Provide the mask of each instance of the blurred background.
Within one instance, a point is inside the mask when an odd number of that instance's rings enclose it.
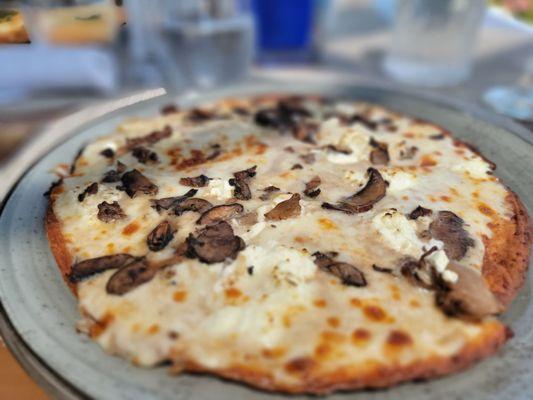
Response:
[[[247,80],[300,79],[316,69],[334,75],[354,77],[367,84],[392,85],[433,92],[482,107],[507,116],[533,128],[533,0],[173,0],[48,0],[0,1],[0,174],[7,163],[15,157],[18,148],[48,122],[95,102],[161,87],[175,95],[201,92]],[[5,350],[0,348],[0,392],[3,398],[38,398],[42,395],[12,360]]]

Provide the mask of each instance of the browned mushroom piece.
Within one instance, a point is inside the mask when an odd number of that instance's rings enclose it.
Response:
[[[444,244],[444,250],[449,259],[454,260],[459,260],[464,257],[469,247],[474,247],[475,243],[466,230],[463,227],[465,221],[451,211],[439,211],[429,227],[429,231],[432,237],[443,242]]]
[[[174,209],[174,214],[179,216],[188,211],[203,213],[212,208],[214,206],[210,202],[204,199],[198,198],[190,198],[183,201],[177,205]]]
[[[382,273],[393,274],[394,272],[395,271],[391,268],[382,267],[376,264],[373,264],[372,267],[374,271]]]
[[[399,159],[402,160],[409,160],[414,158],[414,157],[417,153],[419,149],[415,146],[409,146],[404,149],[401,149],[399,153]]]
[[[250,226],[256,224],[258,221],[258,215],[256,211],[253,211],[236,218],[236,221],[240,224],[238,225],[246,226]]]
[[[296,217],[300,215],[301,211],[301,206],[299,202],[301,198],[299,194],[295,193],[287,200],[281,202],[276,205],[273,209],[266,213],[264,215],[267,220],[283,220]]]
[[[301,155],[298,157],[303,160],[305,164],[311,164],[315,163],[316,159],[316,155],[312,153],[309,153]]]
[[[109,279],[106,286],[107,293],[115,295],[123,295],[143,284],[151,280],[155,276],[157,269],[150,266],[145,257],[141,257],[123,266],[114,273]]]
[[[230,179],[229,182],[230,185],[235,187],[234,192],[234,197],[241,200],[248,200],[252,198],[251,193],[248,182],[249,184],[250,179],[256,175],[256,170],[257,166],[253,166],[253,167],[240,171],[234,173],[234,178]]]
[[[321,190],[321,189],[317,188],[320,186],[321,182],[321,178],[318,176],[314,176],[310,181],[305,184],[305,188],[303,193],[307,196],[312,198],[316,197],[320,194]]]
[[[79,202],[83,202],[86,197],[86,196],[91,195],[97,194],[98,192],[98,184],[97,182],[93,182],[93,183],[86,187],[83,192],[81,192],[78,196],[78,200]]]
[[[203,213],[199,219],[197,220],[197,224],[203,224],[207,225],[212,224],[216,222],[222,221],[226,221],[236,217],[244,212],[244,208],[241,204],[237,203],[232,203],[230,204],[220,205],[211,208]]]
[[[210,178],[203,174],[195,177],[188,177],[180,178],[179,182],[181,185],[193,187],[204,187],[208,185]]]
[[[388,145],[385,143],[376,141],[375,139],[371,138],[370,140],[370,144],[373,148],[370,153],[370,160],[372,164],[377,165],[387,165],[390,159],[388,151]]]
[[[344,212],[349,214],[360,213],[368,211],[379,201],[386,195],[387,182],[382,177],[378,170],[373,168],[368,168],[369,179],[365,186],[355,194],[344,199],[336,204],[324,203],[322,204],[322,208],[335,210]]]
[[[199,108],[192,108],[194,109],[190,109],[187,113],[187,119],[192,122],[203,122],[208,121],[217,117],[215,113],[213,111],[205,109]]]
[[[315,257],[315,264],[321,269],[339,278],[344,285],[362,287],[367,286],[367,282],[363,273],[356,267],[348,263],[335,261],[332,259],[338,255],[334,252],[326,253],[316,252],[312,255]]]
[[[106,158],[111,159],[115,156],[115,151],[111,148],[105,148],[104,150],[100,151],[100,153],[99,154]]]
[[[117,161],[117,165],[115,170],[110,170],[104,173],[101,182],[106,183],[112,183],[120,181],[121,177],[123,173],[126,169],[126,165],[122,163],[119,161]]]
[[[152,251],[156,252],[161,250],[167,246],[169,242],[173,239],[175,231],[171,224],[165,220],[160,223],[151,231],[147,237],[147,242],[148,248]]]
[[[168,104],[164,106],[163,106],[160,111],[162,115],[167,115],[175,113],[177,113],[180,111],[179,106],[178,106],[175,104]]]
[[[292,165],[291,170],[294,170],[303,169],[303,166],[301,164],[297,163],[296,163]]]
[[[136,169],[125,172],[121,179],[122,183],[122,186],[118,187],[120,190],[124,190],[131,198],[135,197],[139,193],[150,195],[156,195],[158,192],[158,186],[151,182],[149,179]]]
[[[139,162],[143,164],[150,163],[157,163],[159,160],[157,153],[145,147],[141,146],[137,146],[132,149],[132,156],[136,158]]]
[[[119,268],[126,264],[136,259],[133,256],[125,253],[117,254],[105,256],[84,260],[73,265],[68,276],[69,282],[76,283],[91,275],[111,269]]]
[[[97,218],[102,221],[108,223],[112,221],[119,220],[126,218],[126,215],[117,201],[110,203],[105,201],[97,205],[98,209]]]
[[[280,190],[278,187],[274,186],[269,186],[262,189],[264,193],[263,194],[259,196],[260,200],[266,201],[267,200],[271,197],[272,193],[280,191]]]
[[[151,199],[152,206],[159,214],[163,210],[167,210],[174,207],[178,205],[187,199],[195,195],[199,191],[196,189],[191,189],[183,195],[158,199]]]
[[[245,246],[243,240],[239,237],[234,235],[233,230],[227,221],[219,221],[200,230],[196,236],[190,235],[187,239],[188,248],[187,253],[189,257],[197,258],[202,262],[209,264],[221,262],[227,259],[235,259],[237,255]]]
[[[415,209],[408,214],[408,218],[412,220],[415,220],[421,217],[432,215],[432,210],[430,209],[425,208],[419,205],[415,208]]]
[[[172,135],[172,128],[167,125],[161,130],[157,130],[152,132],[147,135],[139,137],[133,138],[128,138],[126,141],[126,146],[128,149],[132,149],[135,147],[142,145],[150,145],[155,143]]]
[[[303,142],[308,143],[315,144],[315,137],[317,133],[318,129],[318,124],[313,122],[303,122],[303,121],[296,124],[292,127],[292,134],[295,139]]]
[[[494,294],[491,292],[481,274],[473,269],[466,267],[454,262],[449,262],[447,269],[456,273],[459,279],[454,283],[446,283],[446,287],[438,291],[436,295],[436,303],[447,315],[454,316],[464,316],[476,318],[481,318],[489,315],[493,315],[503,311],[503,307]]]

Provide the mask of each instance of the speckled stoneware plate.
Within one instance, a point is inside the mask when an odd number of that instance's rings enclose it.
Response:
[[[76,301],[62,280],[48,247],[42,223],[47,201],[42,195],[54,178],[50,171],[59,163],[71,160],[83,143],[110,132],[126,116],[156,114],[161,105],[172,100],[168,97],[154,94],[155,98],[139,102],[143,97],[119,101],[95,111],[94,107],[71,116],[49,128],[18,157],[18,164],[4,180],[4,184],[21,177],[6,197],[0,219],[0,295],[3,317],[0,328],[8,344],[25,368],[55,397],[66,398],[131,399],[279,399],[285,396],[257,391],[241,385],[207,376],[170,376],[166,367],[150,369],[137,368],[120,359],[107,355],[95,344],[74,329],[78,316]],[[527,141],[528,131],[499,117],[430,97],[383,89],[326,82],[319,85],[312,83],[252,84],[236,87],[205,96],[188,96],[179,100],[184,106],[223,96],[278,92],[315,93],[373,101],[405,113],[432,121],[445,127],[458,137],[476,144],[484,154],[498,164],[497,175],[521,197],[529,209],[533,211],[533,145]],[[335,394],[330,399],[457,399],[530,399],[533,395],[533,304],[531,300],[532,274],[524,288],[503,318],[517,334],[498,355],[482,362],[468,371],[425,383],[408,383],[389,390]]]

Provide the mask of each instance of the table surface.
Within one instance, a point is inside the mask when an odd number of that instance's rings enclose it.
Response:
[[[339,0],[340,9],[331,40],[325,49],[321,66],[333,71],[353,74],[365,78],[370,82],[387,80],[381,69],[381,60],[390,38],[390,26],[386,18],[378,14],[371,6],[369,0]],[[495,84],[513,84],[520,78],[523,66],[528,54],[533,54],[533,39],[531,35],[486,23],[481,30],[475,54],[475,67],[471,78],[462,85],[446,88],[430,89],[434,92],[479,105],[482,93],[489,87]],[[53,107],[41,108],[39,101],[50,103],[50,97],[46,98],[0,106],[0,177],[2,173],[1,162],[8,160],[13,148],[23,143],[24,139],[37,130],[43,123],[84,104],[97,101],[96,97],[59,95],[54,97],[55,102]],[[0,340],[0,398],[41,400],[47,398],[46,394],[31,380],[16,362]]]

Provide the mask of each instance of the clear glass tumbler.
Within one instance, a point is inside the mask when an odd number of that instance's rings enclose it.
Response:
[[[472,53],[478,28],[483,17],[486,5],[484,0],[398,0],[395,19],[395,24],[390,48],[384,60],[384,70],[394,79],[401,82],[416,85],[437,87],[457,84],[466,79],[471,72],[472,58]]]

